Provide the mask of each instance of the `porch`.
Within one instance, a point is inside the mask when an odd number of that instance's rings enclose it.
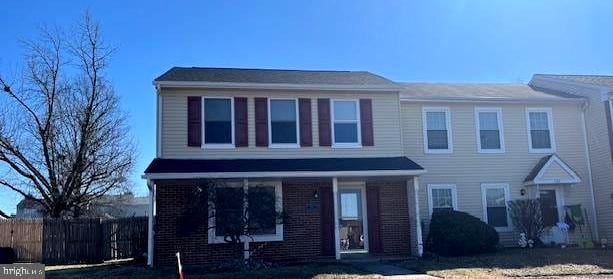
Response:
[[[245,257],[253,256],[273,261],[306,261],[332,259],[337,260],[360,257],[404,257],[421,252],[421,229],[416,229],[420,224],[414,193],[419,184],[418,175],[425,172],[421,167],[404,157],[378,158],[310,159],[184,160],[152,163],[146,175],[154,195],[151,206],[157,208],[151,224],[152,251],[157,263],[164,264],[171,260],[173,251],[185,251],[193,263],[212,263],[229,258],[248,250],[239,248],[260,247],[256,254],[243,253]],[[222,181],[226,185],[233,184],[247,192],[255,187],[271,187],[270,193],[275,193],[275,209],[287,217],[281,224],[268,228],[268,234],[251,236],[251,241],[244,241],[245,247],[231,247],[226,243],[216,241],[220,236],[211,226],[194,229],[197,233],[187,238],[176,235],[177,222],[181,217],[185,203],[179,205],[177,201],[187,201],[197,185],[203,185],[203,181]],[[211,166],[226,168],[225,172],[211,172]],[[240,164],[235,168],[228,169],[228,164]],[[201,165],[198,172],[194,172],[194,165]],[[190,172],[173,172],[182,169]],[[204,163],[209,168],[201,168]]]

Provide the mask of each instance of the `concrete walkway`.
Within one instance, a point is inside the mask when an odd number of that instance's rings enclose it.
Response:
[[[423,279],[438,278],[423,274],[418,274],[414,271],[410,270],[394,265],[382,263],[367,263],[358,265],[357,267],[364,270],[375,274],[379,274],[384,276],[384,278],[407,279]]]

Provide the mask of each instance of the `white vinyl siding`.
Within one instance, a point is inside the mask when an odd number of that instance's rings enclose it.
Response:
[[[480,153],[504,153],[505,151],[502,109],[498,108],[493,108],[475,107],[475,118],[477,138],[477,148]]]
[[[329,157],[393,157],[402,154],[398,97],[397,93],[377,92],[341,92],[299,91],[267,92],[247,90],[222,90],[170,89],[165,88],[160,92],[161,100],[161,127],[160,158],[193,159],[214,159],[261,158],[306,158]],[[187,123],[186,118],[187,112],[186,97],[199,96],[247,97],[248,130],[249,146],[229,149],[196,149],[187,147]],[[311,102],[312,136],[313,147],[287,148],[255,147],[255,118],[254,97],[279,98],[309,98]],[[319,128],[317,103],[319,98],[334,99],[345,99],[358,100],[362,98],[372,99],[373,131],[375,146],[364,146],[360,148],[334,148],[319,145]]]
[[[422,124],[424,132],[424,149],[425,153],[453,153],[453,148],[450,109],[447,107],[424,107],[422,113]]]
[[[552,113],[551,108],[526,108],[526,117],[528,132],[529,148],[530,152],[537,153],[553,153],[556,151],[555,140],[551,115]]]

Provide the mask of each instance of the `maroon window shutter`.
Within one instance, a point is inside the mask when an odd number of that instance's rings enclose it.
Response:
[[[360,112],[361,128],[362,146],[373,146],[374,144],[373,126],[372,111],[372,99],[360,99]]]
[[[267,98],[255,98],[255,117],[256,139],[256,146],[268,146],[268,125]]]
[[[311,99],[303,98],[299,98],[299,112],[300,142],[300,146],[305,146],[309,147],[312,146],[312,126],[311,103]]]
[[[369,244],[369,248],[370,252],[374,254],[378,254],[383,253],[383,246],[381,238],[381,225],[380,210],[379,187],[375,186],[367,186],[366,190],[367,202],[367,216],[368,224]]]
[[[320,210],[321,230],[321,247],[323,256],[335,256],[334,219],[333,190],[331,186],[320,186],[319,189]]]
[[[611,156],[613,160],[613,124],[611,120],[611,115],[613,112],[611,112],[610,104],[608,103],[611,101],[604,101],[605,110],[605,114],[607,123],[607,127],[609,134],[608,132],[609,137],[609,141],[611,152]]]
[[[202,140],[202,115],[201,110],[202,108],[201,97],[193,96],[189,96],[187,99],[187,136],[188,146],[201,146]]]
[[[235,97],[234,100],[234,109],[235,131],[235,145],[238,147],[244,147],[248,146],[248,127],[247,104],[247,98],[243,97]]]
[[[318,110],[319,132],[319,146],[331,146],[331,129],[330,106],[330,99],[318,99]]]

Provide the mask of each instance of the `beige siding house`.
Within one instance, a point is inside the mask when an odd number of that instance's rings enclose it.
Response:
[[[216,264],[240,255],[281,261],[341,259],[346,256],[396,257],[422,254],[431,212],[444,208],[453,208],[474,215],[497,229],[505,246],[515,246],[520,233],[513,226],[507,210],[509,201],[540,197],[548,229],[542,239],[548,243],[577,243],[580,239],[592,240],[613,233],[611,192],[612,170],[610,139],[610,117],[602,102],[610,102],[610,95],[595,95],[592,86],[575,88],[554,78],[535,76],[531,84],[480,84],[398,83],[368,72],[356,71],[318,71],[175,67],[154,80],[157,100],[157,154],[143,174],[150,188],[149,265],[174,264],[174,252],[179,251],[188,255],[186,264]],[[202,205],[197,197],[212,183],[225,185],[214,189],[217,195],[255,192],[270,198],[268,203],[254,205],[242,199],[236,202],[244,212],[267,210],[249,231],[253,233],[241,247],[224,242],[224,226],[214,214],[238,208],[216,208],[217,201],[214,197]],[[566,236],[557,226],[564,221],[569,209],[588,220],[585,225]],[[253,243],[268,243],[256,254],[243,252]],[[276,213],[286,213],[293,217],[278,223]],[[182,220],[190,220],[191,231],[184,232]],[[204,218],[189,219],[198,211]]]
[[[552,75],[540,75],[534,75],[530,83],[532,86],[552,91],[575,95],[586,99],[585,112],[585,123],[587,130],[589,152],[595,198],[595,204],[597,215],[599,238],[613,239],[613,137],[611,112],[613,91],[613,76]]]

